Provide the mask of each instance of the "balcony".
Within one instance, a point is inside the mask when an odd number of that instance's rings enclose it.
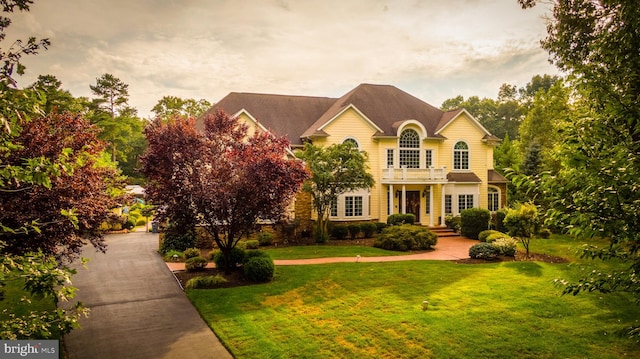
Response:
[[[386,184],[405,183],[409,184],[410,183],[447,183],[446,166],[438,168],[433,167],[427,168],[384,168],[382,174],[382,183]]]

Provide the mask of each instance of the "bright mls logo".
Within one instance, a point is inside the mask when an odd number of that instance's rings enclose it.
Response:
[[[55,340],[0,340],[0,358],[59,358],[59,341]]]

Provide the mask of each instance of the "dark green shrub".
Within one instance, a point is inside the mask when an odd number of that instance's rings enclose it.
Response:
[[[502,208],[494,213],[492,216],[492,225],[493,229],[494,229],[501,232],[506,232],[507,230],[505,226],[504,225],[504,220],[506,216],[508,209],[506,208]]]
[[[185,263],[185,268],[187,272],[199,271],[204,270],[208,262],[205,258],[198,256],[197,257],[193,257],[186,260]]]
[[[136,226],[143,226],[147,224],[147,222],[146,218],[140,217],[142,218],[138,218],[136,222]]]
[[[393,214],[387,217],[387,224],[390,225],[413,224],[414,224],[416,219],[415,215],[410,213],[404,214],[399,213],[397,214]]]
[[[244,249],[238,247],[234,247],[231,251],[230,255],[231,259],[230,268],[234,268],[243,263],[246,253]],[[213,260],[217,268],[226,268],[226,262],[222,251],[216,251],[214,255]]]
[[[485,230],[481,232],[480,232],[478,236],[479,241],[482,242],[487,242],[487,237],[493,234],[501,233],[501,232],[494,230]]]
[[[243,264],[246,264],[246,262],[253,258],[263,257],[266,258],[271,258],[271,257],[267,252],[260,250],[250,250],[245,252],[245,254]]]
[[[406,224],[404,225],[390,226],[384,229],[381,234],[377,236],[374,242],[374,247],[390,250],[398,251],[421,250],[429,249],[437,243],[437,235],[424,227],[416,226]]]
[[[364,236],[364,238],[372,238],[374,234],[377,230],[377,225],[371,222],[365,222],[360,225],[362,231]]]
[[[347,226],[343,224],[337,224],[333,226],[332,231],[332,235],[335,239],[342,240],[346,238],[349,232],[349,230]]]
[[[135,228],[135,221],[132,219],[127,219],[126,224],[125,222],[124,228],[128,230],[133,230],[131,229]]]
[[[270,232],[263,231],[258,233],[257,239],[259,243],[259,246],[268,246],[272,244],[273,242],[273,234]]]
[[[460,224],[461,234],[469,238],[474,239],[478,239],[479,233],[483,231],[488,229],[490,220],[491,218],[491,214],[489,210],[480,208],[471,208],[463,210],[460,214],[461,221]]]
[[[498,249],[500,255],[514,257],[516,253],[517,247],[517,240],[509,237],[500,238],[491,243],[494,247]]]
[[[549,229],[545,228],[542,228],[537,234],[540,238],[545,239],[546,239],[550,238],[551,234],[551,232]]]
[[[249,249],[250,250],[259,248],[259,241],[257,240],[247,240],[245,243],[245,249]]]
[[[388,226],[387,223],[381,222],[376,222],[375,224],[377,232],[378,233],[380,233]]]
[[[215,288],[220,286],[228,282],[225,278],[219,274],[215,276],[205,276],[195,277],[188,280],[185,285],[185,289],[194,289],[211,288]]]
[[[164,254],[170,250],[174,250],[183,252],[188,248],[192,248],[196,246],[196,237],[192,234],[175,235],[167,233],[164,233],[162,243],[160,249],[160,253]]]
[[[322,232],[319,228],[315,227],[314,228],[313,234],[316,243],[325,243],[328,241],[329,237],[330,236],[326,233],[322,233]]]
[[[200,256],[200,250],[197,248],[189,248],[184,251],[184,255],[185,259],[187,259],[195,257]]]
[[[493,245],[489,243],[485,243],[481,242],[470,247],[469,250],[469,257],[476,259],[493,259],[497,258],[500,254],[500,250]]]
[[[184,253],[180,251],[172,250],[169,251],[163,255],[164,260],[167,261],[172,261],[176,262],[185,259]]]
[[[347,226],[349,235],[352,240],[356,239],[361,230],[361,228],[360,224],[358,224],[352,223]]]
[[[275,270],[275,266],[273,260],[269,257],[253,257],[247,261],[244,265],[244,273],[246,277],[250,280],[254,282],[268,282],[273,278]]]
[[[448,215],[446,216],[445,217],[445,223],[446,227],[455,231],[456,232],[460,232],[460,226],[461,220],[460,216],[456,216]]]

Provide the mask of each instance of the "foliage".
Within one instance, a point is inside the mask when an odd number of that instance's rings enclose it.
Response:
[[[500,255],[514,257],[516,253],[517,247],[518,242],[514,239],[509,237],[501,237],[490,243],[494,246],[494,247],[498,249]]]
[[[178,116],[188,118],[198,118],[207,110],[211,107],[211,103],[203,99],[198,100],[192,99],[185,99],[174,96],[164,96],[154,106],[151,111],[154,113],[154,117],[160,118],[166,120]]]
[[[486,259],[488,260],[495,259],[499,256],[500,252],[498,248],[492,244],[486,243],[481,242],[474,245],[469,248],[469,256],[474,259]]]
[[[374,185],[374,178],[368,171],[368,155],[351,144],[348,142],[340,144],[335,144],[325,147],[321,147],[306,143],[303,150],[296,152],[296,156],[306,162],[312,177],[305,182],[303,190],[311,194],[313,206],[318,216],[316,231],[314,233],[316,240],[322,240],[326,238],[328,217],[332,204],[336,202],[340,195],[354,190],[370,188]]]
[[[498,233],[502,233],[501,232],[494,230],[484,230],[478,234],[478,240],[481,242],[487,242],[487,237],[490,235]]]
[[[185,264],[185,269],[187,272],[200,271],[204,270],[208,262],[205,258],[198,256],[194,257],[193,257],[186,259]]]
[[[197,248],[187,248],[186,250],[185,248],[184,255],[185,259],[187,259],[200,256],[201,253],[199,249]]]
[[[254,282],[266,282],[270,281],[273,277],[275,272],[275,266],[273,261],[271,258],[263,257],[253,257],[246,262],[243,267],[245,276],[250,280]]]
[[[477,208],[469,208],[464,210],[460,214],[460,224],[461,234],[469,238],[478,239],[479,233],[489,228],[489,223],[491,219],[491,213],[487,209]]]
[[[245,242],[245,248],[248,249],[258,249],[260,245],[258,240],[248,240],[246,241]]]
[[[381,233],[388,225],[386,223],[382,222],[376,222],[375,225],[376,225],[376,229],[377,233]]]
[[[490,243],[492,243],[500,239],[507,238],[511,238],[510,236],[506,234],[501,232],[496,232],[498,233],[493,233],[488,235],[486,238],[485,242]]]
[[[388,216],[387,219],[387,224],[390,225],[413,224],[414,224],[416,218],[414,214],[410,213],[403,214],[401,213],[396,213],[398,214],[393,214]]]
[[[232,250],[243,236],[248,235],[259,219],[279,221],[285,215],[287,208],[308,175],[302,163],[287,158],[289,144],[285,137],[276,138],[267,132],[257,131],[249,137],[248,127],[221,111],[203,118],[204,132],[198,132],[192,120],[175,119],[165,122],[156,119],[145,130],[149,143],[149,148],[141,160],[143,171],[151,181],[147,193],[154,204],[165,206],[167,212],[161,216],[175,220],[179,218],[188,224],[199,218],[204,228],[212,237],[229,263]]]
[[[182,252],[189,248],[193,248],[196,244],[196,238],[193,233],[189,233],[177,234],[172,231],[166,231],[163,235],[161,244],[159,250],[160,254],[164,254],[169,251],[174,250]]]
[[[272,244],[274,236],[271,232],[262,231],[260,232],[259,232],[257,236],[258,240],[260,246],[268,246]]]
[[[219,274],[218,274],[214,276],[201,276],[192,278],[188,280],[185,284],[185,289],[207,289],[219,287],[223,285],[229,281]]]
[[[377,226],[375,223],[369,222],[365,222],[360,225],[364,238],[372,238],[374,234],[377,230]]]
[[[550,238],[551,234],[551,232],[549,229],[545,228],[544,228],[538,231],[536,235],[541,238],[546,239]]]
[[[398,251],[427,250],[437,243],[437,235],[426,228],[407,224],[391,226],[384,229],[380,235],[378,235],[374,241],[374,247],[390,250]]]
[[[452,216],[453,215],[449,215],[445,216],[445,224],[447,228],[452,229],[456,232],[460,232],[461,224],[461,219],[460,215]]]
[[[331,232],[332,237],[338,240],[344,240],[347,236],[349,234],[349,230],[347,225],[343,224],[337,224],[332,227]]]
[[[181,261],[185,259],[185,254],[183,251],[173,250],[167,250],[163,255],[163,259],[166,261]],[[191,258],[193,257],[188,257]]]
[[[96,85],[90,85],[91,92],[97,97],[94,101],[99,109],[107,112],[111,118],[115,118],[124,111],[125,111],[128,106],[129,95],[128,90],[128,85],[116,77],[109,73],[105,73],[100,77],[96,79]]]
[[[527,257],[529,254],[529,247],[530,241],[539,228],[539,221],[537,207],[531,203],[526,203],[524,204],[520,204],[513,209],[509,209],[504,220],[504,225],[509,231],[509,235],[510,235],[520,241],[525,249]]]
[[[245,263],[252,258],[260,257],[271,258],[271,256],[266,251],[260,250],[249,250],[247,251],[246,251],[242,262],[244,266]]]
[[[243,263],[246,253],[244,249],[238,247],[234,247],[227,256],[221,251],[216,251],[213,257],[213,260],[217,268],[223,268],[229,270],[233,269]]]
[[[497,211],[493,213],[492,212],[491,223],[491,229],[498,230],[496,231],[504,232],[505,230],[504,223],[504,219],[506,216],[508,209],[509,208],[502,208]]]
[[[360,224],[354,223],[352,223],[347,225],[348,230],[350,238],[353,240],[355,240],[360,233],[361,232],[361,228]]]

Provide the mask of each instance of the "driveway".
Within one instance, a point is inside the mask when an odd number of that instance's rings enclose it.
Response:
[[[194,308],[178,285],[170,271],[157,253],[158,235],[140,232],[125,234],[109,235],[105,238],[108,245],[107,254],[98,253],[91,245],[84,248],[83,257],[89,258],[88,269],[77,266],[78,272],[73,278],[73,285],[79,289],[76,299],[91,309],[89,317],[80,319],[81,329],[74,330],[64,338],[68,358],[139,358],[143,359],[150,358],[232,358]]]

